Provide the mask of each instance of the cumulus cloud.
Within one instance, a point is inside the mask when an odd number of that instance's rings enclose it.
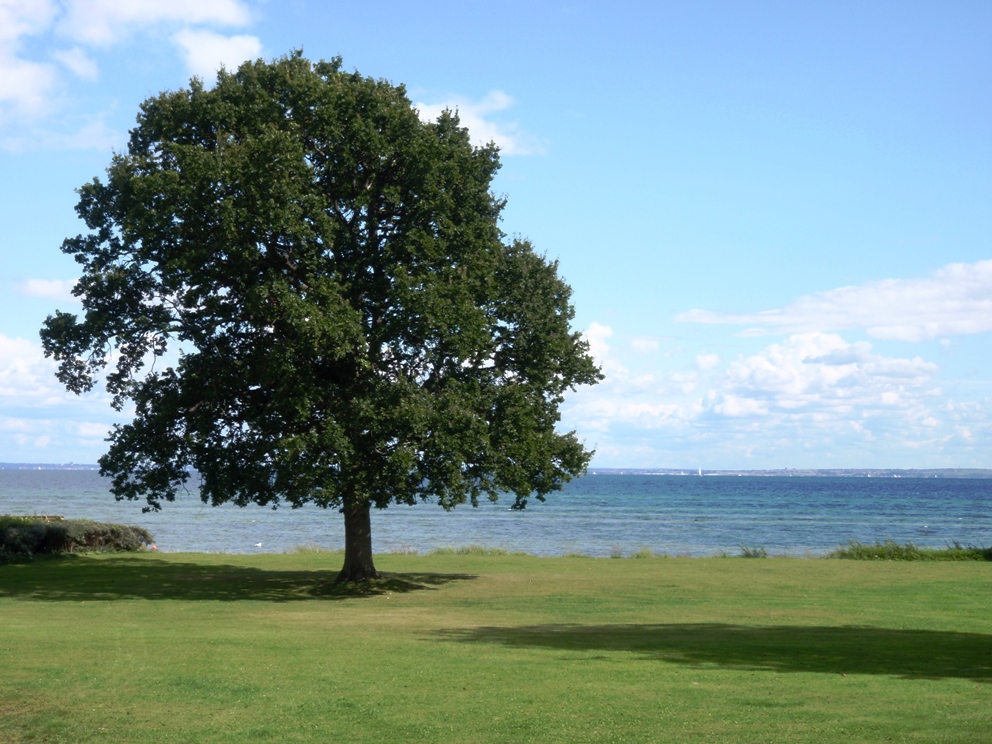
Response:
[[[79,301],[72,295],[72,291],[76,284],[77,279],[63,280],[53,280],[29,279],[17,287],[23,296],[69,301]]]
[[[212,82],[221,66],[232,72],[244,61],[257,58],[261,55],[262,48],[260,40],[256,36],[244,35],[228,37],[210,31],[185,29],[175,35],[174,39],[181,50],[190,74],[198,77],[205,82]]]
[[[43,32],[50,26],[57,12],[55,4],[49,0],[0,0],[0,112],[19,117],[34,117],[47,110],[47,100],[57,81],[57,72],[54,66],[48,63],[26,60],[21,55],[23,38]]]
[[[221,63],[231,68],[262,51],[260,43],[255,36],[224,36],[201,27],[243,27],[252,20],[247,4],[241,0],[21,0],[0,0],[0,132],[5,149],[22,150],[32,147],[107,147],[120,144],[120,134],[98,131],[100,126],[88,120],[75,134],[63,133],[78,123],[67,115],[65,73],[90,82],[99,78],[99,67],[91,52],[118,43],[136,32],[180,29],[172,38],[193,73],[211,79]],[[61,121],[50,131],[40,124],[59,110]],[[33,56],[25,50],[29,39],[33,48],[42,50]]]
[[[246,5],[238,0],[69,0],[66,13],[59,23],[59,30],[63,35],[89,45],[97,46],[113,44],[135,30],[148,28],[163,23],[179,24],[185,26],[201,25],[244,26],[250,21],[251,15]]]
[[[661,376],[651,373],[633,373],[614,353],[607,341],[614,333],[610,326],[593,322],[583,335],[590,345],[590,351],[605,375],[605,379],[594,387],[584,388],[569,398],[566,408],[569,425],[588,431],[608,431],[615,424],[631,424],[644,428],[654,428],[673,420],[684,420],[693,415],[688,411],[696,405],[672,397],[690,393],[695,389],[697,382],[694,373]]]
[[[969,264],[956,263],[945,266],[924,279],[887,279],[858,286],[844,287],[803,297],[784,307],[750,314],[718,313],[697,309],[678,315],[676,321],[749,326],[745,334],[757,334],[775,330],[790,332],[862,330],[872,338],[922,342],[942,336],[979,333],[992,330],[992,259]]]
[[[494,141],[504,155],[532,155],[545,153],[544,147],[538,139],[522,130],[516,122],[498,121],[492,116],[511,107],[515,102],[513,98],[501,91],[495,90],[486,95],[481,101],[475,102],[459,97],[451,97],[443,101],[432,103],[414,103],[423,121],[434,121],[445,110],[450,110],[458,113],[462,126],[467,127],[476,145],[484,145]]]
[[[813,412],[820,415],[839,414],[846,416],[856,410],[861,414],[879,407],[912,407],[921,405],[921,394],[937,372],[937,365],[916,357],[912,359],[889,358],[873,353],[870,344],[863,342],[850,344],[838,335],[817,332],[793,335],[780,344],[772,344],[757,354],[731,363],[717,388],[709,392],[710,406],[715,413],[731,416],[756,415],[774,412],[784,413]]]
[[[598,323],[586,332],[607,378],[597,386],[583,388],[568,397],[563,408],[563,426],[583,433],[598,450],[598,465],[680,467],[694,461],[685,454],[706,452],[710,463],[723,462],[724,466],[781,467],[789,462],[770,458],[781,452],[813,452],[810,466],[877,466],[885,461],[904,467],[923,466],[919,452],[926,452],[928,466],[948,462],[936,459],[940,453],[953,451],[966,458],[969,447],[976,451],[992,438],[992,404],[987,400],[954,401],[940,388],[938,365],[919,356],[899,357],[878,353],[868,341],[850,342],[837,333],[795,333],[752,354],[725,361],[708,352],[671,362],[636,354],[628,345],[608,344],[613,329]]]
[[[597,322],[593,322],[583,335],[590,348],[590,352],[597,362],[601,365],[605,363],[608,359],[610,348],[606,340],[613,335],[613,331],[610,326],[601,324]]]

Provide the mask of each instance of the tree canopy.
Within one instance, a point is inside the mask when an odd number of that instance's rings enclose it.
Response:
[[[58,377],[71,392],[87,392],[102,379],[118,411],[133,403],[134,419],[114,427],[100,465],[118,499],[145,499],[150,509],[174,499],[196,470],[205,503],[339,507],[345,516],[346,552],[342,581],[374,577],[369,508],[432,499],[445,508],[510,493],[518,509],[584,471],[591,455],[574,435],[555,431],[565,390],[601,379],[584,340],[571,327],[570,289],[550,262],[523,239],[507,239],[498,226],[504,202],[489,190],[500,163],[496,146],[474,147],[454,112],[423,123],[401,86],[343,71],[340,59],[312,63],[297,53],[272,62],[245,63],[234,73],[221,72],[212,90],[193,79],[189,88],[160,94],[143,102],[126,151],[114,156],[104,179],[81,186],[76,210],[91,232],[66,240],[61,248],[83,267],[75,292],[82,302],[82,315],[59,312],[47,319],[41,332],[45,353],[59,361]]]

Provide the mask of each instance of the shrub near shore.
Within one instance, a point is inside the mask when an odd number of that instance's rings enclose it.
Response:
[[[91,551],[114,552],[132,552],[142,550],[153,542],[153,536],[145,529],[129,525],[102,523],[89,520],[66,520],[59,517],[36,517],[0,515],[0,556],[31,556],[37,554],[75,553]]]
[[[854,541],[830,553],[825,557],[843,559],[866,560],[923,561],[992,561],[992,548],[969,546],[963,546],[956,542],[951,546],[939,549],[919,547],[911,543],[901,544],[890,541],[872,544],[865,544]]]

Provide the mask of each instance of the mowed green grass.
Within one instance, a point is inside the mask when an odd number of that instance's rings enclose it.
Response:
[[[804,559],[607,559],[461,555],[383,555],[376,561],[389,578],[366,592],[332,585],[340,554],[286,555],[141,554],[72,557],[0,566],[0,742],[765,742],[992,742],[992,563],[889,563]]]

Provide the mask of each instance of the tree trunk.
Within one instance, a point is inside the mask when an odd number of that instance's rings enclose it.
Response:
[[[370,512],[370,504],[362,498],[346,499],[343,509],[345,528],[345,557],[343,567],[335,582],[361,582],[380,577],[373,564]]]

